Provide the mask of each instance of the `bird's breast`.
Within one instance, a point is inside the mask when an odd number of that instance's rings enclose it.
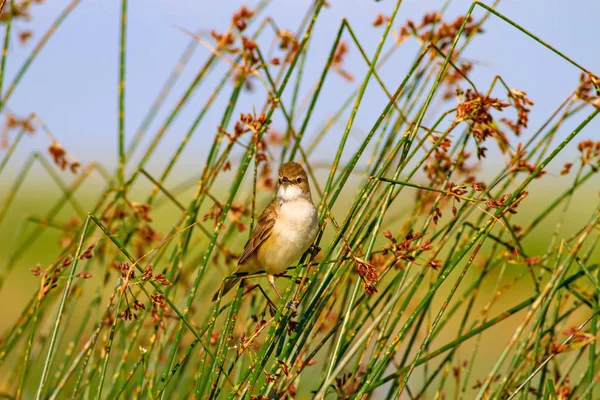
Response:
[[[281,204],[279,213],[276,221],[275,228],[282,233],[288,233],[294,236],[307,234],[318,224],[316,208],[313,203],[307,200],[299,200],[295,201],[285,202]]]
[[[269,238],[259,253],[259,258],[265,269],[268,273],[278,274],[284,272],[288,266],[293,265],[309,247],[313,242],[318,231],[318,221],[316,208],[312,202],[307,200],[302,199],[300,200],[283,202],[280,207],[277,218],[271,234]]]

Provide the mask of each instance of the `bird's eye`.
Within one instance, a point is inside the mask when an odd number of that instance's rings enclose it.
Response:
[[[279,184],[282,184],[283,182],[283,180],[280,176],[279,180]]]
[[[303,180],[300,176],[298,179],[297,177],[297,182],[298,184],[302,183]]]

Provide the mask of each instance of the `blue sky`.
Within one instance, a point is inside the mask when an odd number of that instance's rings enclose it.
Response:
[[[67,149],[83,161],[99,160],[114,166],[117,146],[117,100],[119,1],[82,0],[40,54],[7,105],[20,116],[34,112],[42,118]],[[225,31],[231,15],[243,3],[253,8],[255,1],[156,0],[130,0],[128,26],[126,124],[127,138],[131,138],[176,61],[191,39],[177,28]],[[579,73],[574,67],[495,17],[491,17],[485,25],[486,33],[472,42],[464,56],[481,62],[471,75],[478,86],[486,87],[496,74],[503,76],[510,86],[527,92],[536,104],[531,116],[531,127],[536,128],[576,86]],[[597,43],[600,2],[593,0],[502,0],[497,9],[600,76],[600,54]],[[342,18],[348,19],[370,55],[375,51],[382,30],[370,26],[377,13],[389,14],[396,2],[391,0],[330,0],[332,7],[323,11],[314,33],[321,40],[311,43],[303,94],[308,93],[320,73]],[[13,41],[10,50],[7,75],[8,83],[33,46],[68,2],[64,0],[52,0],[33,8],[33,22],[18,24],[20,28],[33,30],[34,38],[24,48]],[[208,81],[199,88],[167,134],[161,145],[162,158],[169,157],[222,74],[218,68]],[[201,167],[197,160],[204,154],[205,142],[214,136],[228,93],[228,88],[199,128],[178,168]],[[316,129],[333,113],[354,87],[336,76],[327,82],[311,128]],[[306,0],[274,0],[262,16],[272,16],[280,27],[296,30],[310,2]],[[155,132],[209,54],[207,50],[200,46],[149,132]],[[382,73],[390,88],[396,88],[414,55],[415,46],[408,43]],[[398,27],[408,18],[418,21],[425,12],[440,8],[442,0],[404,0],[394,25]],[[368,130],[386,99],[374,90],[371,100],[364,105],[355,124],[358,134]],[[250,111],[261,106],[264,98],[260,95],[245,95],[238,111]],[[464,0],[454,0],[447,11],[448,19],[466,12],[472,2]],[[366,69],[351,47],[347,68],[360,76]],[[33,149],[46,149],[48,142],[40,136],[29,139],[20,156]],[[335,145],[339,136],[333,135],[325,143]],[[596,120],[592,129],[584,133],[597,132],[599,126]],[[325,152],[316,155],[325,159],[329,153]],[[155,160],[162,165],[160,153]]]

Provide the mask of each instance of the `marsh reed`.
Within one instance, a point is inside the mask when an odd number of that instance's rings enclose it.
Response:
[[[296,32],[281,28],[268,15],[270,1],[236,11],[227,31],[197,34],[180,27],[190,42],[138,129],[131,137],[125,130],[127,87],[127,0],[121,2],[118,97],[118,166],[77,159],[35,114],[23,118],[10,108],[10,98],[39,52],[80,1],[73,1],[42,37],[12,81],[5,83],[5,65],[10,62],[11,22],[33,5],[12,0],[2,3],[5,34],[0,83],[6,133],[0,172],[15,171],[13,182],[2,186],[1,229],[14,229],[14,238],[0,266],[0,292],[15,284],[15,269],[23,268],[23,257],[41,251],[53,255],[53,263],[29,267],[39,288],[11,306],[23,310],[0,337],[0,396],[15,399],[108,398],[247,398],[329,398],[596,399],[600,279],[598,250],[600,211],[597,193],[589,194],[600,165],[600,144],[586,126],[600,113],[600,79],[568,56],[496,11],[494,6],[475,1],[459,19],[446,20],[443,8],[426,14],[421,21],[403,21],[400,0],[389,15],[374,15],[373,26],[382,35],[377,47],[366,50],[349,22],[342,19],[318,77],[305,74],[308,50],[315,41],[314,28],[327,2],[312,1]],[[277,302],[261,273],[249,277],[239,289],[211,304],[210,297],[232,270],[256,217],[273,194],[278,166],[289,159],[301,162],[308,170],[322,230],[317,238],[320,254],[307,254],[282,277],[283,300]],[[528,126],[533,100],[499,76],[484,87],[477,87],[468,76],[474,65],[460,55],[473,39],[483,34],[488,19],[500,19],[581,71],[579,86],[538,126]],[[40,164],[62,193],[44,215],[35,209],[15,227],[4,223],[34,164]],[[182,109],[212,70],[221,74],[213,92],[207,94],[174,153],[164,165],[149,165]],[[349,97],[338,98],[338,110],[329,120],[314,122],[314,113],[330,79],[344,80],[353,89]],[[173,171],[193,135],[207,136],[206,156],[186,180],[174,179]],[[405,76],[394,86],[378,73],[409,40],[419,44]],[[210,55],[174,105],[166,100],[197,46],[210,48]],[[377,87],[388,99],[366,132],[357,132],[354,122],[370,96],[367,87]],[[48,148],[32,153],[22,166],[10,160],[21,144],[31,134],[48,136]],[[574,227],[567,211],[580,195],[590,205],[586,221]],[[91,180],[103,187],[90,207],[80,202],[84,184]],[[571,182],[550,192],[531,185],[555,178],[551,169]],[[208,113],[221,116],[219,127],[210,132],[197,130]],[[246,104],[239,98],[250,89],[265,96],[261,104]],[[362,76],[346,60],[349,51],[360,55]],[[557,166],[556,157],[570,145],[573,161]],[[166,224],[160,229],[154,217],[162,209],[171,208]],[[159,110],[169,110],[155,133],[150,129]],[[318,148],[334,143],[329,159],[322,159]],[[214,108],[217,95],[229,98],[225,109]],[[39,240],[47,233],[60,239],[60,246]],[[528,201],[554,196],[542,206],[528,207]]]

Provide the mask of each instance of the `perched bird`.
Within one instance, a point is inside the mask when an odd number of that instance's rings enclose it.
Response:
[[[278,189],[276,198],[267,206],[260,216],[243,250],[234,273],[254,273],[262,270],[266,271],[268,280],[280,298],[282,297],[274,282],[274,276],[282,274],[286,271],[287,267],[299,259],[304,252],[311,246],[318,232],[319,227],[316,207],[312,200],[307,174],[300,164],[293,162],[284,163],[279,171]],[[223,290],[223,295],[236,285],[240,278],[226,280]],[[213,296],[213,302],[218,298],[219,291]]]

